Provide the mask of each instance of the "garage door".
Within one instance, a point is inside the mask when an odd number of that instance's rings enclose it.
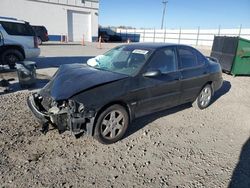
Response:
[[[82,41],[83,36],[84,34],[84,40],[87,41],[91,41],[91,28],[90,19],[90,15],[89,13],[74,11],[68,11],[68,33],[69,41]]]

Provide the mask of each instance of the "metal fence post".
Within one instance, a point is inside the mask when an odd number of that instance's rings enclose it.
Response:
[[[179,30],[179,35],[178,44],[180,44],[181,36],[181,27]]]
[[[198,27],[197,36],[196,42],[196,46],[198,46],[199,38],[200,31],[200,27]]]
[[[126,42],[128,39],[128,29],[126,27]]]
[[[146,33],[144,28],[143,38],[143,42],[145,42],[145,33]]]
[[[154,33],[153,42],[155,42],[155,27],[154,29]]]
[[[164,44],[166,41],[166,29],[165,27],[164,36]]]
[[[136,29],[134,29],[134,42],[136,42]]]
[[[241,34],[242,25],[241,23],[239,30],[239,38]]]

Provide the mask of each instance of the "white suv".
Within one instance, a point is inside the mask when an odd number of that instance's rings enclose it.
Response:
[[[14,68],[17,61],[21,61],[27,58],[31,58],[36,57],[40,55],[40,50],[38,46],[37,38],[34,31],[28,22],[22,21],[12,18],[8,18],[0,17],[0,64],[5,65],[9,65],[10,68]]]

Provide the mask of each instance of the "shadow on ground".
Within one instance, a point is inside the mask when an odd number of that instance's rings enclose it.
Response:
[[[211,103],[212,104],[216,101],[221,97],[230,91],[231,87],[231,83],[228,81],[224,80],[222,86],[219,90],[215,92],[212,100]]]
[[[148,125],[157,119],[158,119],[165,116],[170,115],[175,113],[186,109],[192,107],[191,103],[187,103],[167,110],[165,110],[148,115],[137,119],[130,125],[124,138],[128,137],[138,131],[144,127]]]
[[[37,68],[37,69],[50,68],[56,67],[57,69],[60,65],[69,64],[82,63],[86,63],[88,59],[93,58],[93,56],[73,56],[71,57],[41,57],[30,59],[29,60],[36,62]]]
[[[234,170],[232,175],[230,185],[229,183],[229,188],[249,188],[250,186],[250,137],[245,143],[242,148],[238,163]]]
[[[7,94],[19,91],[26,90],[32,91],[33,90],[39,89],[43,87],[48,83],[51,78],[51,77],[46,75],[40,74],[37,73],[37,75],[36,84],[29,86],[31,87],[23,88],[20,86],[17,74],[16,69],[10,69],[6,68],[4,69],[0,69],[0,81],[3,80],[10,80],[8,86],[4,86],[0,85],[0,95]]]
[[[56,42],[50,42],[46,43],[48,42],[43,42],[42,46],[81,46],[81,44],[79,43],[74,43],[70,42],[70,43]]]
[[[25,90],[29,90],[30,91],[39,89],[44,87],[49,81],[49,79],[39,79],[39,77],[36,81],[36,84],[32,85],[29,87],[22,88],[19,83],[15,80],[15,82],[14,83],[10,83],[10,85],[8,87],[0,89],[0,95],[13,93],[19,91]],[[6,89],[9,91],[4,91]]]
[[[185,104],[172,108],[149,115],[136,119],[129,127],[127,132],[124,138],[128,137],[132,134],[136,132],[157,119],[165,116],[170,115],[175,113],[186,109],[192,107],[191,103],[186,103],[188,104]],[[216,91],[214,95],[213,100],[211,103],[211,105],[220,98],[224,96],[227,92],[228,93],[231,88],[231,85],[229,81],[223,81],[222,87],[217,91]]]

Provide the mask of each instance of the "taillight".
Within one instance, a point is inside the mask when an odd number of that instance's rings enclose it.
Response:
[[[34,47],[37,48],[38,48],[38,39],[35,35],[34,37]]]

